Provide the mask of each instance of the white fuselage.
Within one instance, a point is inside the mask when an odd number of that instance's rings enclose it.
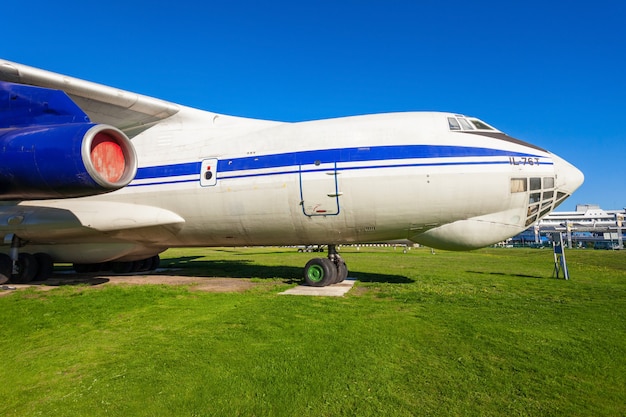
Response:
[[[297,123],[281,123],[229,117],[183,107],[180,112],[135,137],[132,141],[138,156],[139,169],[135,180],[125,188],[109,194],[77,199],[20,203],[28,219],[14,228],[24,240],[36,235],[39,241],[30,243],[51,254],[55,260],[82,263],[140,259],[170,247],[205,246],[335,244],[407,239],[435,247],[454,249],[472,249],[494,243],[521,232],[551,210],[582,183],[582,173],[548,151],[511,139],[496,130],[451,130],[447,113],[397,113],[343,118]],[[525,179],[525,188],[515,189],[518,179]],[[55,218],[47,232],[45,216]],[[60,217],[67,220],[67,229],[58,226]]]

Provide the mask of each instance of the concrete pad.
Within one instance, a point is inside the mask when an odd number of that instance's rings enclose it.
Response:
[[[295,295],[318,296],[327,296],[340,297],[345,295],[354,285],[357,279],[351,278],[346,278],[343,282],[324,287],[315,287],[302,285],[297,286],[278,294],[285,295]]]

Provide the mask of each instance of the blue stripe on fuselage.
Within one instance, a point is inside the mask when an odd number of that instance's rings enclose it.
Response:
[[[400,145],[396,146],[381,146],[346,148],[315,150],[268,155],[251,156],[238,158],[229,158],[218,160],[217,174],[248,170],[254,170],[297,166],[317,163],[338,163],[412,159],[420,159],[455,157],[491,157],[495,156],[508,157],[517,157],[538,156],[533,154],[514,152],[496,149],[453,146],[421,145]],[[140,180],[154,179],[154,180],[200,174],[201,161],[185,163],[146,167],[139,168],[135,179]],[[445,162],[409,164],[376,165],[380,167],[449,165],[492,164],[501,162],[490,162],[468,161],[466,162]],[[228,178],[239,178],[247,176],[270,175],[288,173],[293,173],[293,169],[286,172],[279,172],[258,174],[250,173],[239,175],[228,175]],[[166,183],[171,181],[138,184],[134,185],[150,185]],[[198,179],[190,180],[174,181],[175,182],[198,181]],[[350,169],[359,169],[355,167]]]
[[[220,160],[218,166],[218,172],[225,172],[256,169],[276,168],[288,166],[312,164],[318,161],[322,163],[339,163],[422,158],[465,157],[508,156],[530,156],[526,154],[522,154],[494,149],[450,146],[416,145],[406,145],[404,146],[384,146],[315,150],[272,155],[256,156]]]
[[[200,174],[201,162],[190,162],[192,163],[187,163],[167,165],[138,168],[135,180],[155,178],[171,177],[198,174]]]

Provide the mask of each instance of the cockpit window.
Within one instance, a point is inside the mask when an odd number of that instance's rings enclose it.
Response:
[[[461,130],[460,124],[459,123],[456,118],[452,117],[448,117],[448,121],[450,130]]]
[[[483,122],[477,119],[470,119],[470,120],[475,127],[480,130],[494,130],[494,129]]]
[[[496,129],[477,119],[473,118],[469,118],[469,119],[462,115],[458,114],[447,118],[450,130],[455,131],[470,131],[481,130],[496,131]]]
[[[541,178],[530,178],[530,190],[540,190],[541,188]]]
[[[527,179],[525,178],[512,178],[511,181],[511,193],[515,193],[526,192],[527,190]]]
[[[464,131],[465,130],[474,130],[474,127],[464,118],[458,118],[458,120],[460,123]]]
[[[544,177],[543,180],[543,188],[554,188],[554,177]]]

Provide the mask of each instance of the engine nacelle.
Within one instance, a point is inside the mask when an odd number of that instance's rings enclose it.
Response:
[[[0,129],[0,200],[25,200],[80,197],[105,193],[119,189],[130,183],[136,175],[137,167],[136,153],[129,139],[123,132],[111,126],[91,123],[71,123],[67,124],[41,125]]]

